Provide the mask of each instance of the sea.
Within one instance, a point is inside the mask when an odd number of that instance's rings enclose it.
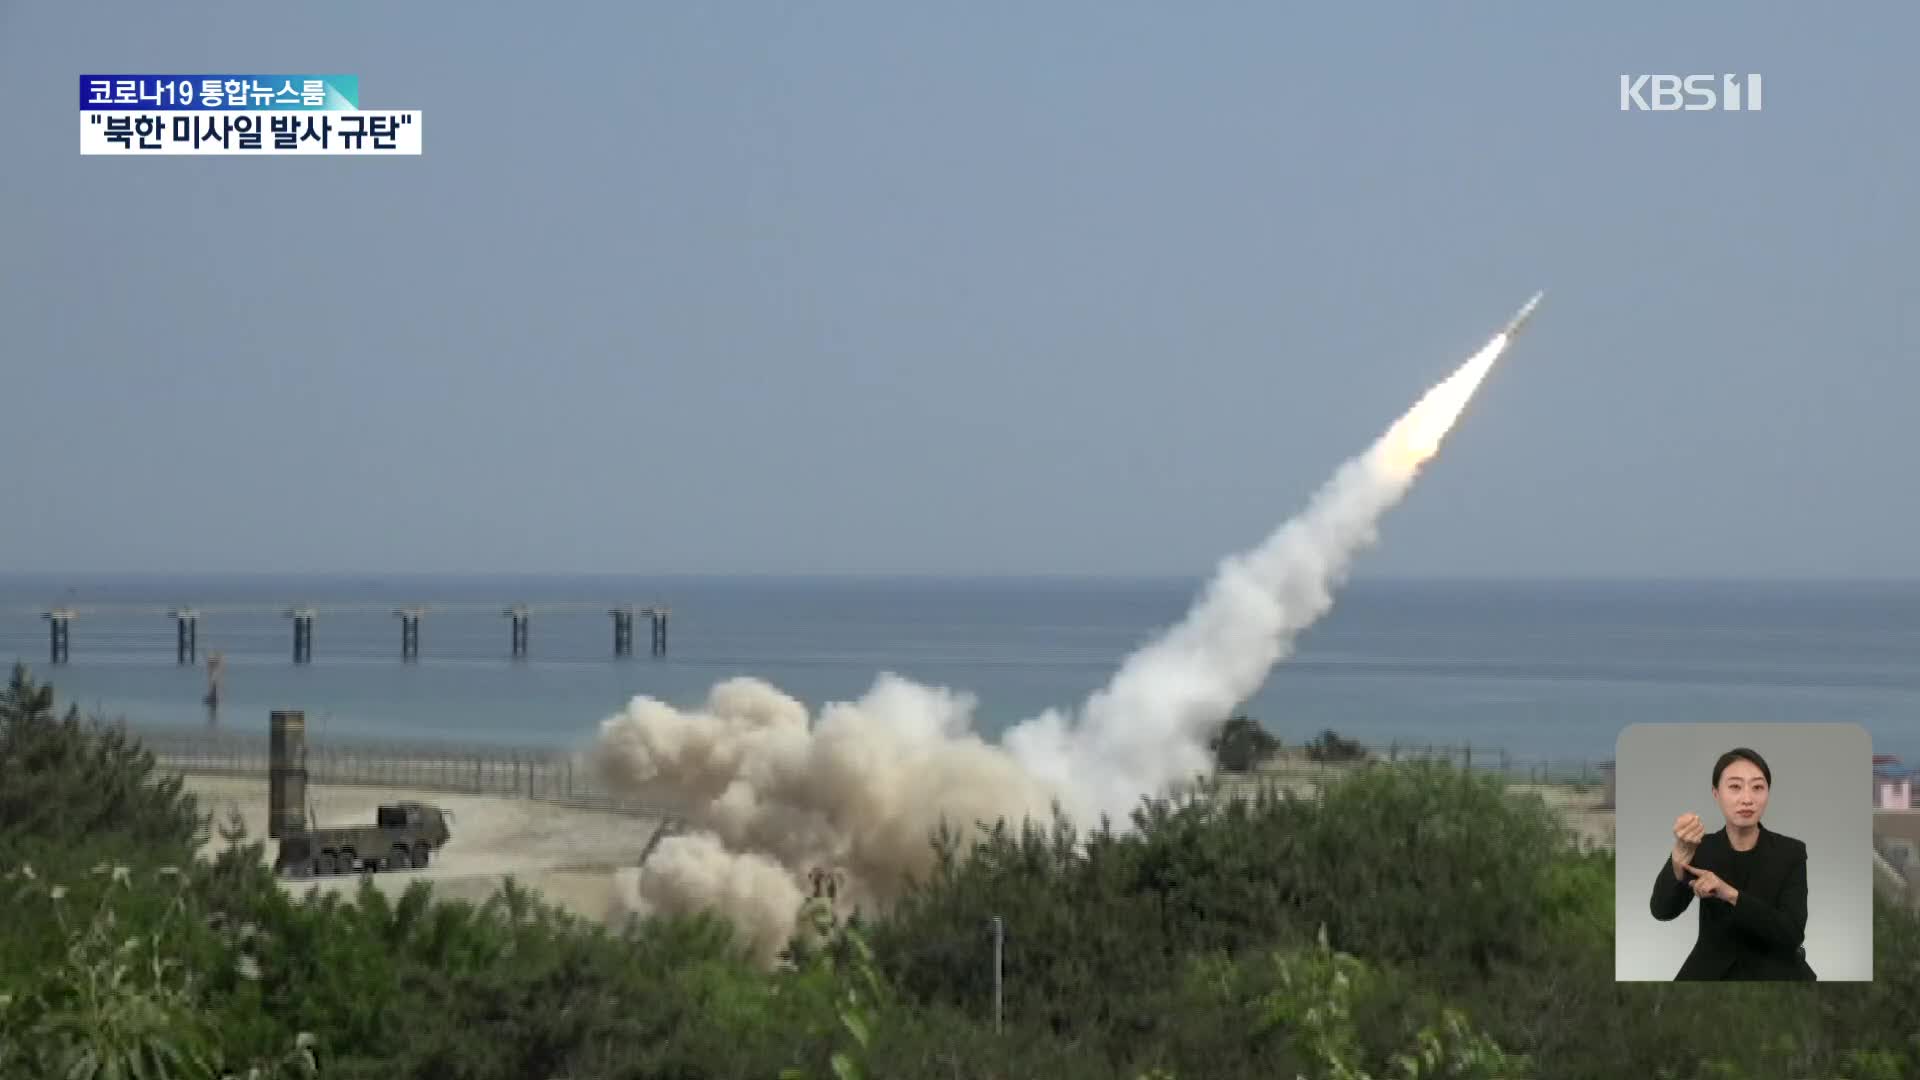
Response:
[[[27,663],[67,704],[141,728],[261,732],[274,709],[304,709],[312,736],[550,747],[585,746],[602,722],[640,695],[697,707],[714,684],[734,676],[761,677],[812,707],[859,698],[885,672],[973,695],[976,731],[989,738],[1050,707],[1072,710],[1109,680],[1126,657],[1180,619],[1205,582],[1167,579],[432,577],[14,577],[0,578],[0,656]],[[1338,590],[1332,611],[1305,631],[1243,710],[1289,745],[1330,729],[1373,745],[1468,746],[1523,762],[1609,761],[1627,724],[1713,722],[1860,723],[1877,750],[1920,764],[1920,583],[1414,581],[1358,579]],[[649,619],[635,614],[632,656],[614,656],[612,607],[667,607],[666,655],[652,656]],[[171,607],[199,609],[196,663],[179,665]],[[72,608],[67,662],[51,665],[47,609]],[[314,609],[311,662],[294,664],[292,607]],[[417,661],[402,662],[399,608],[423,606]],[[511,657],[509,605],[533,604],[525,659]],[[220,709],[203,705],[209,652],[224,661]]]

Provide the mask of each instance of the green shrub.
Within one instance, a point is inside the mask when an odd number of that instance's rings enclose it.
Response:
[[[1370,757],[1367,749],[1358,741],[1345,738],[1330,729],[1322,732],[1304,745],[1305,752],[1311,760],[1324,763],[1338,763],[1364,761]]]
[[[1228,719],[1210,740],[1209,748],[1218,769],[1229,772],[1244,773],[1252,771],[1280,748],[1280,742],[1256,721],[1244,714]]]
[[[117,727],[97,720],[83,723],[77,708],[70,707],[64,719],[55,719],[53,688],[35,683],[25,665],[16,664],[6,688],[0,691],[0,857],[17,843],[55,845],[111,833],[125,837],[133,845],[165,849],[165,858],[183,859],[204,837],[204,821],[192,796],[183,793],[181,778],[156,773],[153,757]]]

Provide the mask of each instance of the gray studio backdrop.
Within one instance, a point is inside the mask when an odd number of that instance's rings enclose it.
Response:
[[[1872,752],[1870,735],[1858,724],[1634,724],[1621,733],[1617,744],[1616,879],[1616,980],[1672,980],[1697,938],[1699,900],[1672,922],[1657,921],[1649,911],[1653,883],[1673,845],[1673,821],[1684,812],[1697,813],[1709,834],[1725,826],[1725,820],[1711,794],[1712,768],[1720,753],[1744,745],[1765,758],[1774,778],[1763,825],[1770,830],[1808,844],[1808,920],[1804,942],[1808,961],[1821,982],[1872,980]]]

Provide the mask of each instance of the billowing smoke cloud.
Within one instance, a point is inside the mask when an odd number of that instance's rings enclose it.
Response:
[[[625,901],[638,912],[716,909],[728,915],[762,958],[770,960],[791,935],[816,870],[831,867],[844,874],[841,902],[884,907],[909,877],[922,877],[932,866],[931,832],[945,823],[966,838],[978,836],[975,822],[1048,820],[1056,804],[1083,825],[1104,814],[1122,825],[1137,800],[1211,768],[1207,737],[1254,693],[1304,629],[1326,613],[1355,556],[1373,543],[1379,518],[1403,497],[1510,339],[1503,332],[1425,396],[1363,454],[1341,466],[1304,510],[1251,551],[1228,557],[1182,622],[1126,659],[1109,684],[1073,713],[1050,710],[1015,727],[995,746],[972,733],[974,698],[883,674],[861,700],[827,706],[813,724],[804,705],[761,680],[740,677],[714,686],[704,707],[687,712],[642,696],[602,725],[595,758],[617,790],[686,805],[688,833],[663,839],[644,869],[625,878]]]
[[[986,743],[970,731],[974,699],[884,674],[861,700],[828,706],[811,726],[804,705],[759,679],[735,678],[713,687],[703,708],[684,712],[652,698],[636,698],[623,713],[603,723],[597,754],[599,768],[617,790],[690,808],[687,832],[662,839],[629,896],[637,910],[682,912],[711,905],[725,911],[761,950],[785,944],[802,894],[814,869],[836,869],[844,875],[838,897],[866,907],[891,901],[905,874],[922,875],[932,868],[931,834],[943,824],[971,833],[975,822],[1050,816],[1052,794],[1004,750]],[[759,893],[741,888],[780,867],[789,885]]]
[[[620,901],[629,911],[668,914],[691,914],[711,910],[725,914],[761,964],[771,965],[791,937],[805,896],[789,870],[778,861],[754,852],[736,853],[726,850],[718,838],[707,833],[666,838],[644,866],[617,874],[615,884]]]

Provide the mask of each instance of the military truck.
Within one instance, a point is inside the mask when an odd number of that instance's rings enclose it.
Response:
[[[303,877],[428,867],[435,851],[449,842],[451,814],[441,808],[410,800],[379,806],[372,824],[309,828],[305,804],[307,780],[304,714],[298,711],[274,711],[270,721],[269,837],[280,841],[273,869],[285,877]]]
[[[428,867],[434,851],[451,839],[447,812],[437,807],[411,801],[379,806],[372,825],[336,826],[281,833],[276,865],[277,871],[289,878]]]

